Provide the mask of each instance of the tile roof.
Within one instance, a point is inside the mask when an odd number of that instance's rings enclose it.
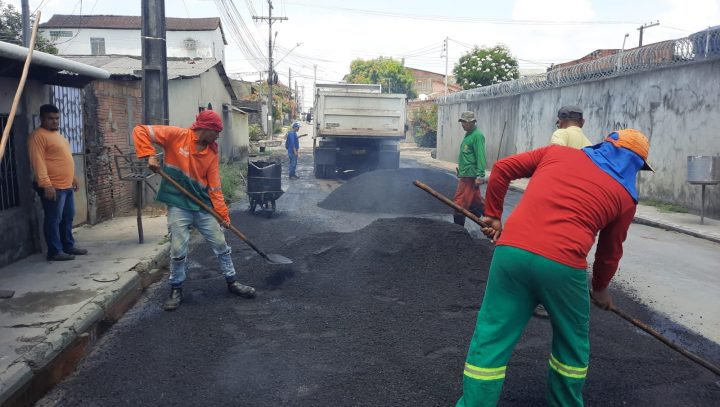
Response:
[[[47,22],[40,24],[40,28],[86,28],[109,29],[141,29],[142,22],[140,16],[102,15],[74,15],[54,14]],[[206,18],[176,18],[168,17],[166,20],[166,30],[171,31],[212,31],[218,28],[222,30],[220,18],[216,17]]]

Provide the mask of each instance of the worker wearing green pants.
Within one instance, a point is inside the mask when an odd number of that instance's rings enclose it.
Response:
[[[592,283],[592,296],[595,303],[605,310],[613,306],[608,287],[623,254],[622,246],[637,206],[636,176],[641,169],[652,170],[647,163],[649,140],[637,130],[625,129],[610,134],[599,144],[579,150],[564,146],[552,145],[509,157],[495,163],[487,187],[483,233],[497,244],[491,265],[485,293],[463,372],[463,395],[457,403],[458,407],[495,406],[500,398],[509,358],[535,307],[541,303],[548,311],[553,330],[552,346],[548,353],[548,382],[547,401],[550,406],[583,406],[582,391],[589,363],[589,298],[586,271],[588,254],[597,237]],[[530,177],[530,182],[521,200],[503,225],[502,218],[503,202],[511,180]]]
[[[589,354],[588,332],[589,324],[589,303],[587,277],[584,269],[572,268],[524,250],[509,246],[498,246],[494,254],[486,291],[478,317],[476,329],[470,345],[464,371],[464,397],[458,402],[457,407],[495,406],[500,396],[505,376],[505,369],[514,347],[521,335],[536,305],[542,303],[549,312],[554,334],[551,353],[549,357],[548,404],[552,406],[573,406],[582,405],[582,389],[587,370]]]

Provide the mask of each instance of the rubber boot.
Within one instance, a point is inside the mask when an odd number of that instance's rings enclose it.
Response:
[[[228,284],[228,291],[233,294],[245,298],[254,298],[256,294],[256,290],[252,287],[242,284],[236,281]]]
[[[182,287],[172,287],[170,294],[163,304],[163,309],[167,311],[172,311],[178,308],[182,301]]]
[[[466,218],[464,215],[460,214],[454,214],[454,223],[456,224],[464,227]]]

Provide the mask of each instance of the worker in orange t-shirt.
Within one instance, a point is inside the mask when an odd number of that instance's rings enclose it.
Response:
[[[76,255],[87,255],[87,250],[76,247],[72,232],[73,220],[75,212],[74,201],[74,193],[78,188],[78,183],[74,173],[74,163],[69,143],[59,131],[60,115],[59,110],[55,105],[47,104],[40,107],[41,127],[32,132],[28,140],[28,146],[30,158],[34,174],[34,186],[40,197],[44,212],[43,231],[47,247],[47,253],[46,257],[48,261],[62,261],[73,260]]]
[[[230,217],[223,195],[220,180],[218,147],[216,141],[223,128],[222,120],[218,114],[211,110],[205,110],[198,114],[196,120],[190,128],[156,125],[139,125],[134,128],[133,137],[138,158],[148,158],[148,166],[155,172],[160,166],[153,143],[164,147],[164,171],[187,190],[211,207],[224,219],[222,226],[227,228],[230,224]],[[255,289],[237,281],[236,273],[231,256],[231,247],[227,245],[223,231],[216,219],[171,184],[162,179],[156,199],[168,205],[168,222],[171,238],[170,257],[170,280],[171,291],[163,306],[165,310],[170,311],[178,308],[182,301],[182,285],[186,277],[186,259],[190,234],[190,226],[194,226],[205,238],[218,258],[229,292],[240,297],[251,298],[255,297]]]

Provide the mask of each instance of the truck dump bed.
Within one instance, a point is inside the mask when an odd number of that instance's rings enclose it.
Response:
[[[322,137],[402,138],[404,139],[406,115],[406,94],[384,94],[375,92],[371,89],[338,89],[318,88],[315,110],[315,117],[317,129],[317,136]]]

